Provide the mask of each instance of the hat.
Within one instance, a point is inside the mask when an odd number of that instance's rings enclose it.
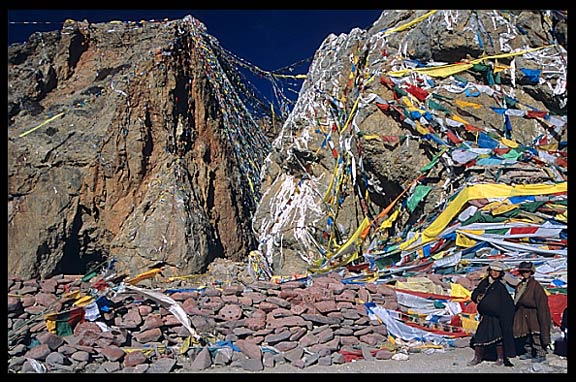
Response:
[[[502,271],[504,271],[506,267],[505,266],[502,262],[496,261],[489,265],[489,270]]]
[[[518,271],[530,271],[533,273],[535,273],[535,267],[533,263],[531,262],[526,261],[522,261],[519,265],[518,267]]]

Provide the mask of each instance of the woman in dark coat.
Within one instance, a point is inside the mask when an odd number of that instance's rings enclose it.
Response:
[[[527,351],[518,358],[522,359],[532,359],[533,362],[541,362],[545,360],[546,356],[546,349],[551,342],[551,326],[552,320],[546,292],[542,286],[533,276],[535,272],[535,268],[532,262],[524,261],[519,264],[518,270],[522,278],[521,282],[516,287],[514,300],[516,307],[513,326],[514,336],[519,342],[524,344],[524,349]]]
[[[488,275],[478,285],[472,293],[471,298],[477,305],[477,309],[480,316],[480,321],[476,331],[471,340],[471,346],[475,351],[474,358],[468,363],[469,367],[482,362],[488,347],[495,347],[497,356],[496,365],[513,366],[509,359],[516,356],[515,346],[512,327],[515,309],[513,300],[503,280],[505,268],[501,262],[493,262],[488,268]]]

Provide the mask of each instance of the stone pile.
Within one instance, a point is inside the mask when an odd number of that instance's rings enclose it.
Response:
[[[153,289],[173,299],[184,309],[200,339],[195,341],[171,310],[132,291],[118,293],[122,282],[115,285],[107,284],[82,281],[79,276],[58,275],[46,280],[23,280],[13,277],[8,278],[8,302],[9,372],[16,373],[52,372],[87,373],[145,373],[192,372],[212,367],[228,367],[257,372],[285,362],[302,369],[314,364],[324,365],[341,364],[352,359],[389,360],[397,351],[389,341],[386,326],[368,316],[364,303],[370,301],[389,309],[398,309],[395,290],[388,285],[371,283],[345,283],[340,273],[334,272],[303,281],[294,280],[279,284],[258,281],[250,284],[208,285],[198,288],[183,288],[181,281]],[[48,331],[44,314],[61,312],[68,308],[64,295],[79,290],[95,295],[97,283],[110,302],[110,309],[92,322],[87,320],[76,324],[71,335],[59,336]],[[468,338],[455,341],[456,346],[467,346]],[[140,282],[158,285],[157,279]]]

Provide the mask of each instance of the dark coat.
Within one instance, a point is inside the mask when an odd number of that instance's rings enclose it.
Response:
[[[472,292],[471,298],[477,305],[477,309],[481,316],[479,325],[471,341],[471,346],[491,346],[502,340],[505,356],[509,358],[516,356],[515,344],[512,329],[515,309],[513,300],[504,283],[499,279],[489,284],[489,277],[485,277]]]
[[[539,334],[541,339],[541,344],[545,347],[551,343],[551,327],[552,319],[550,309],[548,303],[548,298],[544,289],[540,283],[531,276],[527,281],[526,289],[516,303],[516,310],[513,327],[515,338],[525,337],[530,334]],[[519,288],[521,284],[516,287]]]

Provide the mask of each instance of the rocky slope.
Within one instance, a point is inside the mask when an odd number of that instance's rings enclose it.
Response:
[[[256,99],[247,97],[232,61],[200,22],[191,17],[166,22],[102,23],[67,21],[60,31],[34,34],[27,43],[9,46],[8,139],[8,348],[10,372],[178,373],[225,370],[266,371],[285,364],[296,370],[340,364],[356,359],[401,361],[429,346],[409,337],[414,324],[447,348],[465,348],[474,326],[475,307],[466,296],[485,273],[485,263],[497,258],[511,265],[524,257],[538,265],[536,276],[549,289],[556,336],[559,316],[566,305],[567,267],[567,16],[561,11],[386,10],[369,30],[352,29],[349,34],[329,35],[316,53],[295,105],[277,136],[272,135]],[[520,372],[565,372],[565,362],[554,357],[540,368],[519,367]],[[500,233],[476,237],[484,222],[496,222]],[[490,190],[460,202],[462,190],[472,193],[479,186]],[[383,321],[389,312],[405,325]]]
[[[348,34],[330,35],[318,49],[293,111],[273,144],[273,151],[266,160],[266,176],[263,181],[264,194],[254,219],[260,252],[275,270],[285,269],[286,273],[329,267],[327,260],[336,255],[341,258],[358,252],[360,258],[370,250],[378,250],[430,222],[463,185],[480,183],[517,184],[552,183],[566,181],[567,99],[567,26],[560,13],[532,11],[448,10],[386,10],[369,30],[354,29]],[[350,242],[367,218],[372,227],[369,234]],[[490,144],[479,142],[479,134],[489,137]],[[416,202],[407,209],[406,201],[414,196]],[[501,155],[518,150],[515,157]],[[526,113],[538,110],[539,118]],[[482,157],[491,160],[485,164],[478,161]],[[377,227],[389,218],[387,227]],[[541,74],[532,79],[533,71]]]
[[[66,22],[61,31],[34,34],[27,43],[9,46],[8,139],[8,197],[9,273],[26,277],[47,276],[58,273],[81,273],[107,258],[118,258],[119,264],[134,273],[161,262],[169,273],[201,273],[217,257],[241,261],[253,250],[279,275],[305,271],[338,251],[363,253],[377,235],[381,242],[404,232],[435,210],[465,182],[494,181],[494,169],[453,160],[461,144],[479,148],[478,131],[529,148],[539,142],[556,143],[556,152],[538,150],[536,157],[554,169],[546,169],[536,160],[523,160],[497,180],[502,183],[538,183],[565,179],[566,110],[567,27],[565,14],[559,11],[386,10],[369,30],[354,29],[348,34],[330,35],[316,53],[294,109],[271,147],[249,98],[243,97],[233,67],[202,23],[192,17],[166,22],[112,23]],[[390,228],[363,236],[363,242],[343,248],[367,217],[373,226],[398,201],[404,203],[417,188],[428,192],[419,204],[401,210]],[[436,66],[468,63],[467,69],[440,73],[429,70]],[[421,171],[432,160],[440,164]],[[541,114],[527,118],[527,109]]]
[[[34,34],[27,43],[9,46],[8,139],[8,267],[9,273],[25,277],[45,277],[58,273],[83,273],[106,258],[116,257],[120,266],[135,272],[160,262],[180,273],[202,273],[213,259],[223,257],[239,261],[255,246],[250,221],[259,192],[259,167],[268,151],[269,141],[245,101],[238,98],[230,68],[225,67],[225,58],[214,56],[218,45],[198,20],[189,17],[182,20],[148,23],[109,23],[93,24],[68,20],[60,31]]]

